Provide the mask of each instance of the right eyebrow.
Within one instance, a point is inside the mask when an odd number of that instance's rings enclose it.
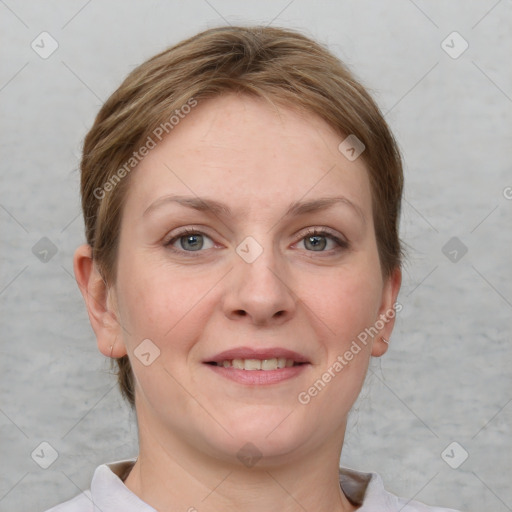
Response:
[[[182,205],[199,211],[210,212],[219,216],[231,216],[232,212],[228,206],[212,199],[189,196],[171,195],[159,198],[147,207],[143,214],[143,216],[147,215],[148,213],[169,203],[175,202]]]

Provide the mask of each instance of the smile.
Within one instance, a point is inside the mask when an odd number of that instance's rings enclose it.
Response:
[[[209,362],[208,364],[219,366],[226,368],[232,368],[251,371],[257,370],[266,371],[271,371],[281,369],[283,368],[296,366],[304,363],[295,362],[293,359],[280,358],[262,359],[254,359],[242,359],[224,360],[220,362]]]
[[[292,360],[284,359],[284,367],[279,359],[260,360],[254,359],[245,359],[225,360],[220,363],[213,362],[205,363],[206,367],[211,369],[216,374],[220,377],[233,381],[239,384],[254,386],[270,385],[275,384],[297,377],[305,371],[312,364],[295,362]]]
[[[310,359],[305,355],[295,351],[281,347],[256,348],[252,347],[235,347],[204,359],[203,363],[219,376],[246,385],[265,385],[274,384],[298,376],[311,366]]]

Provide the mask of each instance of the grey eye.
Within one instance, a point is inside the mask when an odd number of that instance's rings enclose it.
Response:
[[[203,235],[199,234],[194,234],[190,235],[187,235],[180,237],[180,244],[182,249],[187,250],[195,251],[199,250],[203,248],[204,242]]]
[[[199,232],[191,231],[179,234],[169,241],[166,245],[171,247],[178,251],[191,252],[196,252],[214,247],[214,244],[210,237]]]
[[[319,235],[312,235],[314,236],[309,236],[304,239],[305,246],[308,250],[319,251],[323,251],[327,245],[327,241],[325,236]]]

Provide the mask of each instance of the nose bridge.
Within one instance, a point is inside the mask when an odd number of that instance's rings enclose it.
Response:
[[[272,243],[271,236],[260,236],[261,243],[253,237],[247,237],[237,246],[231,283],[226,302],[226,314],[240,316],[250,316],[255,323],[264,323],[276,318],[282,318],[291,316],[295,309],[295,299],[287,280],[286,263]]]

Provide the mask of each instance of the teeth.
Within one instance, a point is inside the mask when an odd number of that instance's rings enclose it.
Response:
[[[253,359],[247,359],[242,362],[246,363],[244,365],[244,369],[249,370],[261,370],[262,362],[261,360]]]
[[[232,366],[237,369],[244,369],[244,364],[245,364],[244,360],[238,359],[234,359],[232,362]]]
[[[226,360],[216,364],[225,368],[232,367],[236,369],[240,369],[252,371],[255,370],[276,370],[281,368],[294,366],[294,362],[292,359],[280,358],[273,358],[271,359],[266,359],[262,360],[256,359],[240,359]]]
[[[278,367],[278,362],[277,358],[273,358],[271,359],[266,359],[261,361],[261,369],[264,370],[276,370]]]
[[[284,368],[286,365],[286,358],[279,358],[277,359],[278,363],[278,368]],[[293,361],[292,362],[293,364]]]

